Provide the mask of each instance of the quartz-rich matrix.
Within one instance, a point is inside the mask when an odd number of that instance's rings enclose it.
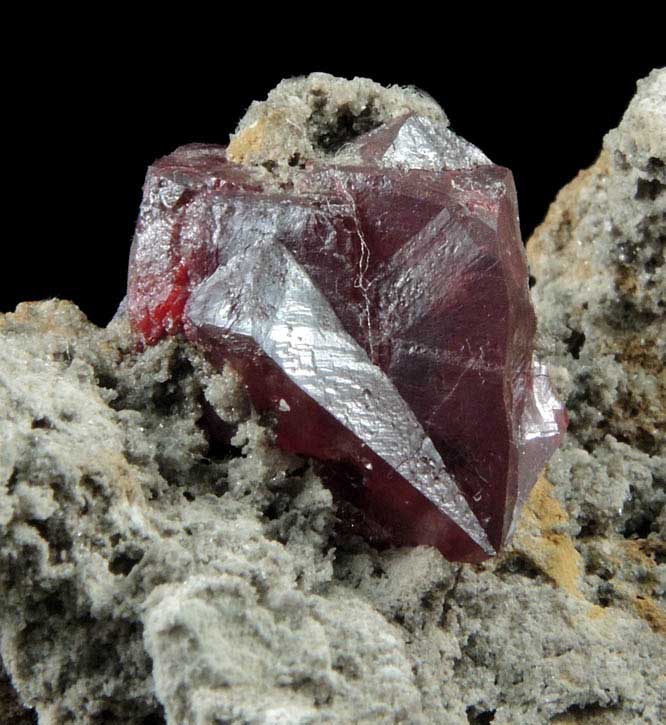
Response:
[[[528,275],[511,172],[493,164],[481,151],[451,131],[441,110],[422,96],[386,89],[370,82],[348,82],[317,74],[281,85],[264,104],[254,104],[229,147],[189,145],[156,162],[148,172],[130,265],[127,310],[134,330],[149,344],[182,330],[219,370],[228,363],[239,373],[259,414],[273,416],[277,445],[284,451],[314,458],[319,473],[338,497],[370,520],[375,542],[378,526],[391,544],[432,544],[452,560],[477,561],[496,553],[509,536],[521,507],[563,432],[566,417],[550,386],[546,368],[532,357],[535,319],[528,293]],[[301,129],[301,137],[283,133],[284,120]]]
[[[28,303],[0,318],[0,657],[0,722],[20,723],[19,701],[25,722],[148,725],[163,723],[404,723],[458,725],[462,723],[663,723],[666,719],[666,593],[663,419],[664,406],[663,261],[666,71],[657,71],[642,83],[620,126],[606,138],[600,161],[565,188],[529,245],[541,347],[571,414],[571,430],[526,504],[511,545],[497,558],[477,566],[453,564],[428,547],[377,550],[352,535],[336,533],[332,494],[303,460],[275,448],[270,430],[252,409],[235,373],[215,370],[195,348],[171,337],[139,353],[122,316],[105,330],[96,328],[69,302]],[[212,412],[234,434],[226,447],[207,438]]]

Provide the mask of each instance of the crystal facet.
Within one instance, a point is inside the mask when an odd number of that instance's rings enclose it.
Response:
[[[566,417],[549,384],[546,369],[532,356],[535,320],[527,289],[527,268],[519,232],[515,192],[510,171],[492,164],[480,151],[437,122],[407,114],[355,139],[329,160],[294,170],[287,183],[228,161],[223,147],[198,145],[184,146],[149,169],[130,265],[127,306],[132,326],[148,344],[181,331],[219,367],[228,361],[241,373],[256,409],[274,414],[277,443],[286,450],[311,457],[334,491],[382,529],[394,544],[432,544],[453,560],[477,561],[495,553],[506,539],[537,476],[560,441]]]

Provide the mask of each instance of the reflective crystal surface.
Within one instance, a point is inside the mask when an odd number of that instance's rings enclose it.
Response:
[[[334,493],[361,515],[362,530],[378,531],[393,544],[431,544],[453,560],[477,561],[495,553],[510,534],[517,515],[541,469],[559,443],[566,417],[550,386],[545,368],[533,358],[534,315],[528,295],[526,263],[519,232],[515,191],[510,171],[492,164],[477,148],[432,121],[408,114],[362,136],[343,149],[336,163],[320,163],[292,173],[288,182],[266,181],[266,175],[227,161],[223,147],[190,145],[160,160],[149,169],[130,265],[127,307],[133,327],[148,344],[181,331],[218,366],[230,361],[241,374],[257,410],[274,415],[277,444],[286,450],[311,457]]]

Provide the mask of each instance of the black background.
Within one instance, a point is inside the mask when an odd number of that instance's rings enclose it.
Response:
[[[307,48],[298,37],[280,35],[280,41],[251,37],[231,46],[225,27],[183,47],[179,33],[193,36],[178,27],[177,19],[169,34],[154,42],[134,41],[130,54],[121,35],[109,45],[80,35],[60,37],[42,46],[12,87],[10,104],[16,128],[7,148],[20,156],[16,174],[10,177],[11,194],[5,201],[7,220],[19,220],[19,232],[4,232],[5,259],[0,271],[0,311],[12,310],[19,301],[55,296],[74,300],[95,323],[106,324],[123,296],[128,255],[146,167],[158,157],[189,141],[224,143],[252,99],[262,99],[281,78],[320,70],[347,77],[366,76],[385,84],[417,85],[432,95],[446,110],[453,129],[480,147],[493,160],[514,170],[525,239],[541,221],[559,188],[597,157],[605,132],[617,125],[635,89],[635,81],[666,60],[666,53],[630,52],[610,40],[592,48],[577,38],[561,36],[555,44],[544,44],[538,39],[506,52],[510,42],[501,37],[495,43],[464,36],[456,45],[438,37],[410,44],[386,38],[369,49],[362,38],[345,37],[333,45],[311,39]]]

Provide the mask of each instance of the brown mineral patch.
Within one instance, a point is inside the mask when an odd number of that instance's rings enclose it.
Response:
[[[255,159],[260,157],[266,143],[267,119],[262,119],[241,131],[232,138],[227,148],[227,157],[229,160],[239,164],[250,163]]]
[[[657,551],[660,549],[655,542],[654,547],[648,540],[642,539],[633,540],[629,539],[624,539],[620,544],[627,558],[631,559],[636,563],[649,569],[655,568],[655,561],[648,555],[647,551]]]
[[[657,556],[666,557],[666,541],[659,539],[639,539],[637,540],[626,540],[623,542],[625,546],[637,550],[642,558],[640,559],[647,565],[651,567],[655,566],[655,560]]]
[[[659,331],[642,330],[641,334],[628,336],[618,350],[614,351],[617,359],[628,371],[638,374],[646,373],[654,377],[656,385],[655,395],[649,399],[634,399],[632,408],[628,410],[619,405],[614,406],[613,413],[621,420],[625,420],[629,426],[636,429],[636,436],[647,434],[658,440],[662,440],[666,430],[666,371],[658,352]]]
[[[666,636],[666,608],[656,603],[652,598],[636,595],[633,601],[634,608],[638,615],[645,620],[654,631],[662,635]]]
[[[537,482],[526,505],[513,541],[513,548],[525,556],[556,584],[577,598],[582,598],[579,588],[579,583],[582,572],[582,564],[581,557],[569,536],[556,530],[569,519],[560,502],[553,496],[553,486],[542,475]]]
[[[620,355],[620,361],[624,365],[631,366],[637,370],[645,370],[655,375],[664,374],[664,369],[656,349],[657,335],[652,339],[646,339],[645,333],[641,335],[629,335],[624,341]]]
[[[624,298],[630,298],[634,296],[638,289],[638,283],[635,274],[630,270],[625,267],[620,267],[617,272],[616,277],[616,283]]]
[[[653,591],[648,576],[646,580],[628,590],[629,599],[637,614],[646,621],[655,632],[666,635],[666,608],[652,598]],[[626,558],[632,561],[636,566],[641,567],[649,572],[656,568],[656,564],[652,556],[666,551],[666,546],[665,542],[642,539],[636,540],[625,540],[621,542],[621,547]],[[640,593],[636,593],[637,588]]]

